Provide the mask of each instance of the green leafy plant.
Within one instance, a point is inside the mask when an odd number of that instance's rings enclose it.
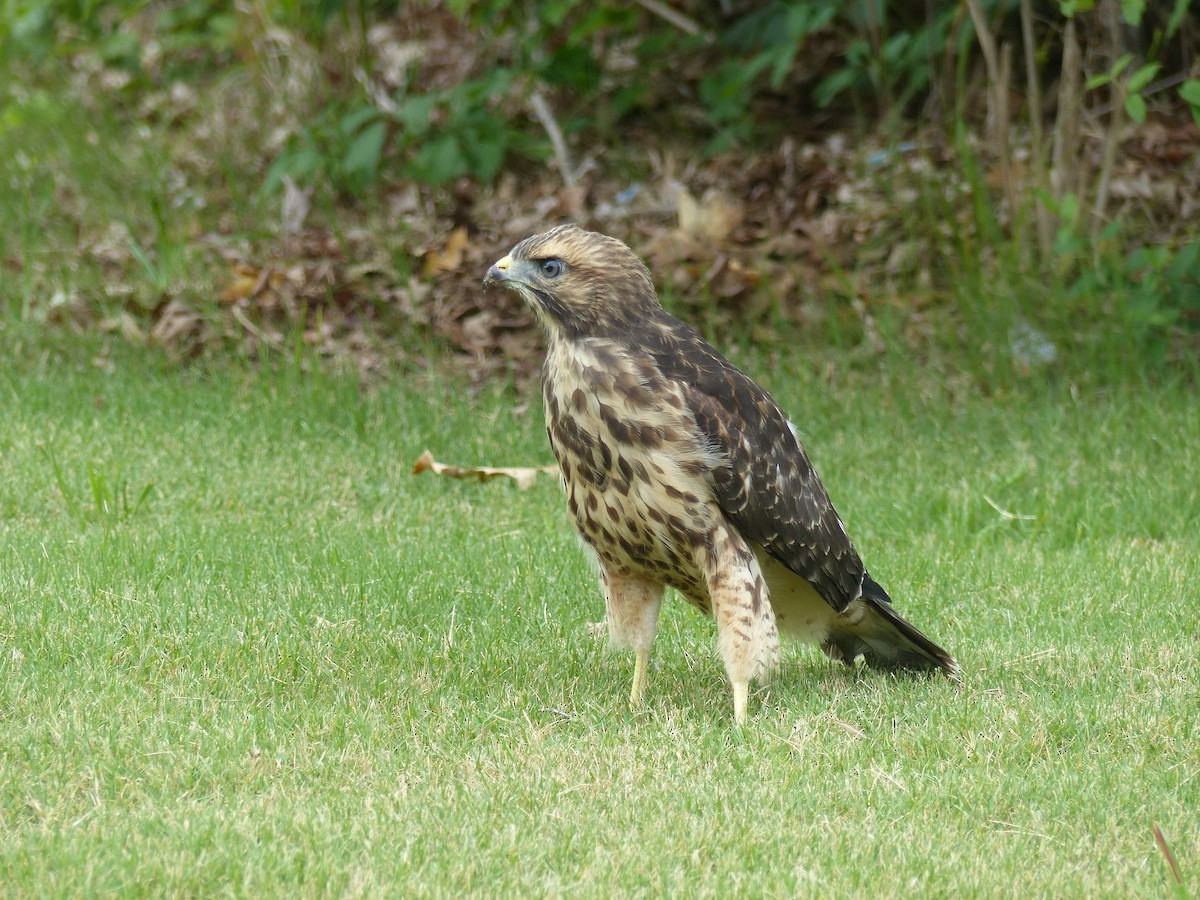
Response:
[[[698,94],[708,120],[718,133],[707,149],[711,152],[719,151],[746,137],[753,128],[750,101],[753,95],[764,86],[777,91],[783,87],[793,67],[796,57],[810,36],[829,26],[839,7],[831,3],[812,4],[777,1],[739,17],[721,36],[720,45],[724,58],[712,71],[702,77],[698,86]]]
[[[155,54],[162,60],[161,75],[180,77],[198,68],[211,67],[230,55],[238,40],[238,15],[234,4],[226,0],[190,0],[166,4],[149,4],[142,0],[122,0],[101,3],[90,0],[9,0],[0,16],[0,48],[7,44],[11,50],[36,58],[57,54],[72,54],[86,47],[107,65],[130,73],[136,79],[148,76],[141,65],[146,48],[143,37],[152,31]]]
[[[1070,307],[1104,311],[1108,307],[1122,335],[1136,345],[1161,353],[1166,349],[1172,329],[1200,322],[1200,241],[1191,241],[1176,247],[1161,245],[1135,245],[1129,249],[1125,227],[1119,219],[1109,224],[1094,237],[1081,229],[1078,202],[1072,194],[1057,203],[1055,210],[1062,223],[1055,238],[1054,249],[1061,270],[1067,277],[1064,299]]]
[[[1135,59],[1132,53],[1125,53],[1118,58],[1107,72],[1103,72],[1088,79],[1085,86],[1088,91],[1107,85],[1113,86],[1126,112],[1135,123],[1142,124],[1146,117],[1146,104],[1142,93],[1162,67],[1157,63],[1148,63],[1136,69],[1124,80],[1121,76]]]
[[[721,150],[749,136],[758,127],[751,116],[753,96],[764,90],[782,91],[794,76],[795,61],[809,41],[818,34],[836,35],[846,48],[840,57],[843,63],[822,77],[811,90],[817,105],[826,107],[845,94],[872,98],[870,105],[881,104],[887,112],[897,113],[929,86],[934,73],[930,63],[944,45],[956,15],[952,7],[927,17],[911,18],[905,5],[878,0],[860,4],[777,0],[739,16],[720,37],[721,61],[699,81],[698,94],[709,122],[719,131],[708,150]]]
[[[847,42],[842,65],[820,80],[812,93],[819,106],[826,107],[847,92],[859,99],[870,97],[882,102],[885,112],[893,115],[902,111],[916,97],[927,91],[937,73],[932,61],[944,52],[958,11],[951,4],[917,18],[912,17],[906,4],[870,0],[860,4],[832,5],[841,11],[838,23],[842,34]]]
[[[398,128],[396,138],[399,152],[403,155],[402,172],[417,180],[429,184],[440,184],[468,174],[489,183],[499,171],[508,154],[518,146],[529,152],[531,144],[523,139],[519,130],[495,110],[498,102],[509,93],[514,77],[512,71],[497,67],[482,77],[465,82],[447,90],[409,97],[400,103],[394,115]]]
[[[495,177],[510,152],[518,149],[526,155],[538,156],[540,145],[495,111],[498,103],[510,90],[514,74],[498,67],[481,78],[466,81],[445,90],[411,94],[399,100],[389,112],[372,103],[363,103],[344,112],[329,111],[301,130],[269,169],[263,191],[276,190],[285,176],[305,184],[327,179],[340,191],[356,196],[373,187],[387,161],[394,160],[395,173],[434,186],[466,175],[487,183]]]
[[[286,176],[303,185],[326,180],[340,191],[353,195],[360,194],[373,185],[377,178],[387,138],[387,124],[381,110],[370,104],[361,104],[343,112],[331,108],[320,114],[297,133],[273,163],[266,177],[263,193],[275,192]]]
[[[1189,106],[1192,115],[1197,124],[1200,125],[1200,80],[1186,80],[1179,89],[1179,95]]]

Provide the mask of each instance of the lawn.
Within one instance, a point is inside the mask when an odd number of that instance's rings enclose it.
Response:
[[[424,373],[372,382],[295,362],[174,364],[123,344],[5,335],[0,360],[0,881],[6,894],[236,895],[531,894],[1172,896],[1178,888],[1154,828],[1159,828],[1188,891],[1200,886],[1200,423],[1193,389],[1168,384],[1087,390],[1052,381],[997,397],[947,390],[931,373],[854,373],[827,384],[797,356],[737,355],[792,413],[867,563],[907,615],[959,657],[966,683],[845,671],[809,648],[790,647],[777,680],[752,696],[749,725],[736,729],[710,623],[675,598],[666,605],[644,711],[625,704],[633,662],[591,635],[603,605],[552,478],[522,492],[509,483],[473,484],[408,473],[422,449],[460,464],[542,464],[549,459],[534,391],[494,385],[472,392],[452,374]]]

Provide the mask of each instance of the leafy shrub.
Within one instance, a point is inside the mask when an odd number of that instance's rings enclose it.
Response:
[[[1052,245],[1060,273],[1065,279],[1063,299],[1067,309],[1091,313],[1092,320],[1108,320],[1128,345],[1161,357],[1168,347],[1173,330],[1180,326],[1195,328],[1200,322],[1200,241],[1188,241],[1178,245],[1139,245],[1131,241],[1121,220],[1112,221],[1093,237],[1082,229],[1077,199],[1069,194],[1054,209],[1062,224]]]
[[[0,46],[7,45],[10,51],[38,57],[54,53],[73,53],[86,46],[106,63],[134,74],[141,74],[144,34],[153,34],[157,53],[170,62],[169,75],[180,74],[190,68],[189,57],[201,57],[211,61],[228,56],[236,44],[237,24],[235,5],[227,0],[184,0],[178,3],[148,4],[143,0],[118,0],[102,3],[85,0],[8,0],[6,14],[0,17]],[[137,28],[130,27],[133,22],[141,23]]]
[[[350,194],[361,194],[374,184],[387,157],[392,160],[396,174],[429,185],[440,185],[466,175],[485,182],[493,180],[510,152],[518,146],[526,156],[540,155],[540,144],[510,124],[496,111],[497,102],[509,92],[513,74],[505,69],[494,69],[483,77],[460,83],[449,89],[410,95],[398,101],[390,111],[366,102],[343,112],[329,109],[301,129],[271,167],[263,189],[274,191],[285,176],[306,184],[326,178],[337,188]]]
[[[928,17],[914,18],[904,14],[912,7],[903,3],[879,3],[876,13],[880,18],[877,22],[866,12],[868,3],[844,6],[839,21],[842,39],[845,43],[844,65],[834,70],[816,85],[812,95],[819,106],[826,107],[847,91],[860,100],[871,97],[882,99],[886,112],[901,112],[917,97],[926,94],[936,76],[935,63],[951,40],[951,29],[957,17],[957,10],[949,4],[939,9],[930,9]]]

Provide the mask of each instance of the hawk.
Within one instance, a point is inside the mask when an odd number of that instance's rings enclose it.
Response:
[[[958,679],[956,660],[897,613],[885,589],[869,575],[791,423],[770,395],[659,303],[649,270],[629,247],[615,238],[565,225],[524,239],[487,271],[485,286],[499,284],[518,293],[531,309],[548,340],[541,382],[547,430],[576,529],[597,557],[609,631],[616,644],[631,648],[636,656],[630,703],[641,704],[665,585],[674,588],[693,605],[716,619],[719,651],[732,687],[736,723],[745,722],[750,683],[768,676],[779,661],[779,632],[820,646],[830,658],[852,664],[858,659],[886,669],[940,670]]]

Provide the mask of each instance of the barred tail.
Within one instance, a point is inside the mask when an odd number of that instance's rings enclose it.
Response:
[[[860,655],[868,664],[889,669],[930,670],[939,669],[955,680],[961,680],[958,663],[953,657],[895,611],[885,590],[867,574],[864,579],[862,596],[832,623],[822,650],[832,659],[852,664]]]

